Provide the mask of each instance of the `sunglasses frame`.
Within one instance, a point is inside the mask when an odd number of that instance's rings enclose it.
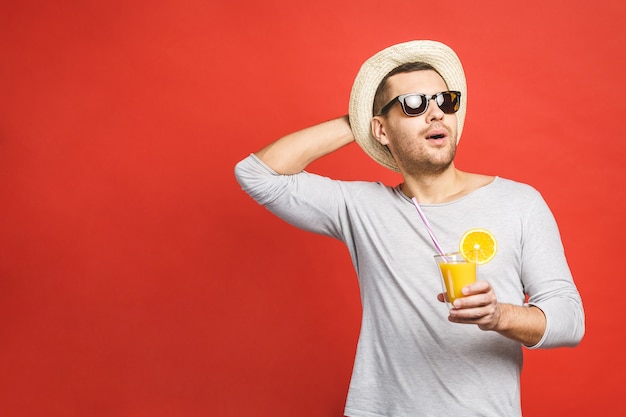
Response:
[[[430,101],[437,98],[442,95],[447,93],[456,95],[457,105],[455,109],[451,112],[443,112],[449,114],[454,114],[459,110],[461,102],[460,104],[461,91],[444,91],[433,95],[430,95],[418,93],[409,93],[397,96],[381,108],[380,113],[379,111],[378,116],[383,115],[388,112],[393,105],[397,102],[399,102],[405,115],[410,117],[414,117],[419,116],[423,114],[428,110]],[[405,107],[405,99],[411,96],[421,96],[423,100],[425,100],[426,105],[423,111],[419,113],[415,114],[409,114]],[[437,106],[441,109],[438,103]],[[437,99],[435,102],[437,103]]]

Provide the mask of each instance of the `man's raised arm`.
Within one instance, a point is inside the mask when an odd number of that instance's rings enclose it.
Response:
[[[336,150],[354,141],[347,116],[343,116],[287,135],[281,138],[255,153],[258,158],[279,174],[296,174],[305,169],[307,165],[315,160]]]

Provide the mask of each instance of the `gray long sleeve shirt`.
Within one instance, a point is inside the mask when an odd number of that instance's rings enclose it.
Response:
[[[236,165],[235,174],[242,188],[254,199],[282,219],[300,228],[339,239],[347,246],[358,277],[363,311],[361,329],[345,412],[350,417],[381,417],[462,415],[467,416],[521,416],[520,397],[521,345],[494,332],[481,331],[477,326],[449,323],[445,305],[437,301],[436,295],[442,291],[438,270],[433,258],[436,251],[410,199],[399,189],[372,182],[340,181],[305,172],[293,175],[278,175],[255,156],[251,155]],[[554,217],[540,194],[527,185],[497,177],[492,183],[452,202],[421,206],[445,251],[456,251],[461,237],[470,228],[488,229],[497,238],[498,250],[492,261],[478,267],[478,279],[490,281],[500,303],[522,305],[526,302],[542,309],[547,319],[547,328],[541,341],[531,348],[545,348],[577,345],[584,333],[584,314],[581,299],[572,279]]]

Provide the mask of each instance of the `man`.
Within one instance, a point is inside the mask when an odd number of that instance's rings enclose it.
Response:
[[[361,330],[345,412],[346,416],[520,416],[520,377],[523,347],[542,348],[577,345],[584,335],[584,314],[581,301],[567,264],[556,223],[541,195],[530,186],[501,178],[462,172],[455,167],[454,159],[465,117],[467,94],[464,72],[456,54],[447,46],[435,41],[414,41],[388,47],[365,62],[356,78],[351,95],[349,115],[287,135],[240,162],[234,171],[243,189],[272,212],[299,228],[341,239],[348,248],[359,279],[363,312]],[[415,197],[442,247],[453,252],[466,231],[477,227],[496,238],[498,250],[490,261],[479,266],[479,281],[464,288],[463,295],[448,312],[444,306],[437,266],[433,260],[436,250],[411,200]],[[354,141],[377,162],[402,174],[403,183],[393,188],[378,183],[337,181],[303,171],[309,163]]]

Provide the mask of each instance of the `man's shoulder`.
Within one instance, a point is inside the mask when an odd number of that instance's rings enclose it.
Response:
[[[492,198],[504,203],[508,202],[513,205],[522,204],[532,204],[533,201],[541,200],[542,197],[539,191],[534,187],[526,183],[498,176],[496,176],[493,182],[484,188],[487,198]]]
[[[496,176],[494,180],[494,184],[503,189],[512,190],[519,192],[522,192],[532,194],[537,194],[538,192],[536,188],[529,184],[515,180],[499,176]]]

